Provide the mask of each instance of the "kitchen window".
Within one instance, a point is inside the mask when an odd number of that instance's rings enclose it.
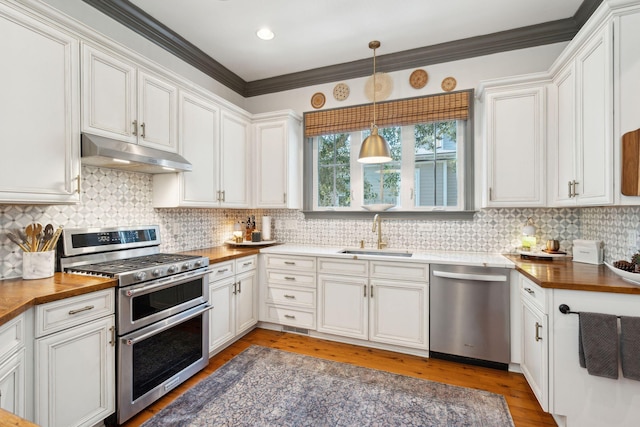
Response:
[[[345,109],[328,110],[329,114],[324,116],[325,132],[314,130],[318,135],[310,135],[307,126],[318,127],[320,120],[312,121],[305,115],[305,132],[309,138],[305,148],[305,212],[339,212],[364,211],[363,206],[382,204],[393,206],[389,212],[460,212],[471,210],[472,202],[473,162],[471,138],[472,130],[470,107],[468,103],[462,107],[456,102],[457,112],[446,111],[435,114],[421,110],[416,114],[414,110],[409,118],[397,120],[397,111],[387,108],[400,124],[383,126],[385,119],[378,120],[379,132],[390,145],[392,161],[384,164],[362,164],[357,161],[360,144],[370,133],[370,129],[348,129],[359,125],[351,123],[340,123],[341,110],[345,116],[353,115],[354,110],[364,111],[372,106],[349,107]],[[471,99],[471,91],[458,93],[458,100]],[[427,105],[442,105],[442,98],[434,103],[433,99],[444,95],[420,98],[431,98]],[[341,126],[349,131],[340,131]],[[398,103],[406,100],[389,102]]]

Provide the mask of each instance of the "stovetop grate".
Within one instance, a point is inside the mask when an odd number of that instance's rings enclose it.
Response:
[[[111,278],[117,274],[135,271],[140,269],[176,263],[199,258],[198,256],[167,254],[159,253],[150,255],[103,262],[72,267],[71,270],[75,273],[84,273],[100,275],[104,275]]]

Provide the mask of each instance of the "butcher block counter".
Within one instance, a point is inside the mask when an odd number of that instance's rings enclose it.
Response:
[[[565,260],[552,260],[554,261],[525,259],[517,255],[504,255],[515,263],[516,269],[537,284],[544,288],[601,292],[635,294],[640,294],[640,285],[635,285],[627,282],[612,272],[604,265],[596,265],[574,262],[569,257]]]

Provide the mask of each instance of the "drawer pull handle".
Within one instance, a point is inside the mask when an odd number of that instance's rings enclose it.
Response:
[[[535,296],[535,292],[530,288],[527,287],[523,289],[525,290],[525,291],[530,294]]]
[[[295,299],[295,296],[293,295],[284,294],[284,297],[290,299]]]
[[[223,268],[225,269],[221,269],[217,271],[218,274],[223,273],[229,271],[229,269],[227,268]]]
[[[284,317],[290,319],[295,319],[295,317],[296,316],[292,315],[285,314]]]
[[[253,262],[249,261],[251,262],[247,262],[243,263],[243,266],[249,266],[253,264]]]
[[[542,338],[539,334],[539,331],[542,326],[539,322],[536,322],[535,325],[536,330],[535,333],[535,338],[536,342],[542,340]]]
[[[296,263],[292,261],[285,261],[284,264],[289,265],[296,265]]]
[[[82,312],[90,310],[94,308],[94,305],[89,305],[91,306],[86,306],[82,308],[73,310],[71,310],[67,313],[70,315],[74,315],[79,313]]]
[[[295,281],[296,279],[295,277],[287,276],[285,276],[284,279],[286,280]]]

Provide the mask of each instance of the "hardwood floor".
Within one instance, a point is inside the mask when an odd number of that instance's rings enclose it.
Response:
[[[449,384],[479,389],[504,395],[507,402],[516,427],[533,427],[556,426],[553,418],[542,410],[525,379],[521,374],[420,357],[315,339],[304,336],[261,329],[256,329],[210,359],[209,365],[202,371],[124,424],[127,427],[138,426],[191,387],[248,347],[254,344],[316,357],[395,373]]]

